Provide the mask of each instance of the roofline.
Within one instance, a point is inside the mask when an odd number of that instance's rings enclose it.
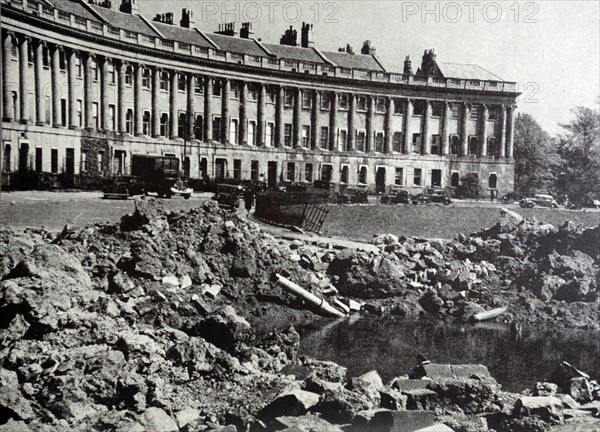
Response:
[[[153,24],[146,18],[142,15],[138,15],[149,27],[157,33],[160,37],[164,39],[165,37],[163,33],[159,31],[157,27]]]
[[[267,49],[261,41],[256,38],[250,38],[269,56],[275,57],[275,56],[272,52]]]
[[[377,63],[382,68],[383,72],[388,72],[381,62],[379,60],[374,54],[371,54],[371,56]]]
[[[87,3],[83,0],[77,0],[79,4],[80,4],[86,9],[93,15],[99,19],[102,22],[112,27],[112,25],[109,21],[105,19],[95,10],[91,7],[91,5]],[[41,0],[47,3],[51,3],[47,0]]]
[[[327,63],[332,66],[337,67],[337,64],[332,61],[326,57],[324,53],[323,53],[318,49],[316,47],[312,47],[313,50]]]
[[[194,28],[195,31],[199,34],[210,44],[216,49],[220,51],[222,51],[222,48],[218,45],[203,32],[197,28]]]
[[[479,68],[485,71],[498,79],[493,81],[497,81],[508,82],[494,73],[476,64],[470,63],[464,63],[444,62],[439,62],[439,64],[457,65],[466,66],[474,66]],[[474,79],[476,78],[459,78],[461,79]],[[447,77],[449,78],[453,78],[460,79],[456,77]],[[491,81],[493,80],[488,80]]]

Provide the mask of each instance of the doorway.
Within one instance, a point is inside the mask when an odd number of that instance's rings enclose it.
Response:
[[[74,187],[75,167],[75,150],[72,148],[67,148],[65,155],[65,170],[64,187]]]
[[[226,178],[227,170],[227,160],[223,158],[218,158],[216,159],[215,160],[215,179],[217,180],[221,180]]]
[[[382,193],[385,191],[386,185],[385,181],[386,179],[386,168],[384,167],[379,167],[377,168],[376,177],[376,192],[378,193]]]
[[[267,174],[267,186],[270,188],[275,188],[277,185],[277,170],[278,172],[277,162],[273,161],[269,161],[268,163]]]

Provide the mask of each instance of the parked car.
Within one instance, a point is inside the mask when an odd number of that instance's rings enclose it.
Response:
[[[440,188],[429,188],[425,193],[429,198],[429,202],[437,203],[441,203],[445,205],[449,205],[452,201],[452,199],[449,193],[446,189]]]
[[[510,193],[505,194],[500,200],[502,203],[507,204],[518,202],[520,200],[520,196],[517,194],[513,192],[508,192]]]
[[[558,204],[556,200],[550,195],[541,194],[537,194],[532,197],[526,197],[521,199],[519,203],[520,207],[525,208],[532,208],[537,206],[541,207],[552,208],[558,208]]]
[[[408,204],[410,200],[410,195],[408,191],[399,186],[395,185],[389,185],[383,195],[380,198],[380,202],[383,204],[395,204],[399,203]]]
[[[590,196],[585,196],[578,200],[574,199],[568,203],[567,208],[576,210],[584,208],[600,208],[600,199],[596,199]]]
[[[108,179],[103,188],[103,198],[107,199],[112,198],[116,198],[127,199],[132,196],[136,195],[140,195],[144,193],[143,183],[137,176],[121,176],[109,179]]]
[[[427,204],[431,203],[431,198],[428,194],[424,193],[419,193],[412,196],[411,197],[411,203],[415,205],[422,204]]]
[[[337,203],[355,203],[364,204],[368,203],[368,197],[366,189],[348,187],[342,192],[337,195]]]
[[[212,199],[217,201],[220,208],[228,209],[231,211],[236,211],[239,206],[239,200],[241,195],[239,185],[225,184],[218,184],[216,192]]]

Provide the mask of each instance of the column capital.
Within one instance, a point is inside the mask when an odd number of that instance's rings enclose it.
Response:
[[[15,39],[16,37],[16,36],[15,32],[11,30],[8,30],[4,33],[6,38]]]
[[[18,38],[20,44],[22,44],[25,42],[26,42],[30,43],[32,40],[31,36],[27,35],[20,34]]]
[[[67,48],[66,51],[69,55],[80,55],[80,51],[77,49],[71,48]],[[44,43],[45,45],[45,40]]]
[[[42,47],[47,47],[48,45],[46,41],[44,40],[39,39],[35,39],[33,43],[35,48]]]
[[[51,49],[54,51],[62,52],[66,50],[65,49],[64,46],[57,44],[51,44]]]

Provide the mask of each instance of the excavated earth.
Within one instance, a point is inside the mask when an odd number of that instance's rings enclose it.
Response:
[[[412,375],[384,384],[375,370],[360,377],[348,377],[345,368],[332,363],[298,356],[299,335],[291,324],[300,325],[320,313],[278,287],[276,274],[282,275],[345,312],[468,321],[480,312],[504,306],[508,311],[496,319],[507,323],[590,329],[600,329],[600,227],[586,228],[567,223],[560,227],[507,215],[491,228],[450,241],[380,235],[373,240],[379,251],[336,250],[327,244],[279,240],[221,210],[211,201],[189,212],[166,213],[158,200],[136,200],[136,211],[117,224],[97,224],[84,227],[68,226],[58,235],[41,229],[18,232],[1,229],[0,352],[0,431],[101,430],[121,431],[416,430],[433,422],[436,431],[538,431],[590,422],[597,427],[599,388],[597,379],[567,364],[559,364],[553,380],[526,390],[528,396],[504,392],[482,366],[475,373],[442,375],[424,359]]]

